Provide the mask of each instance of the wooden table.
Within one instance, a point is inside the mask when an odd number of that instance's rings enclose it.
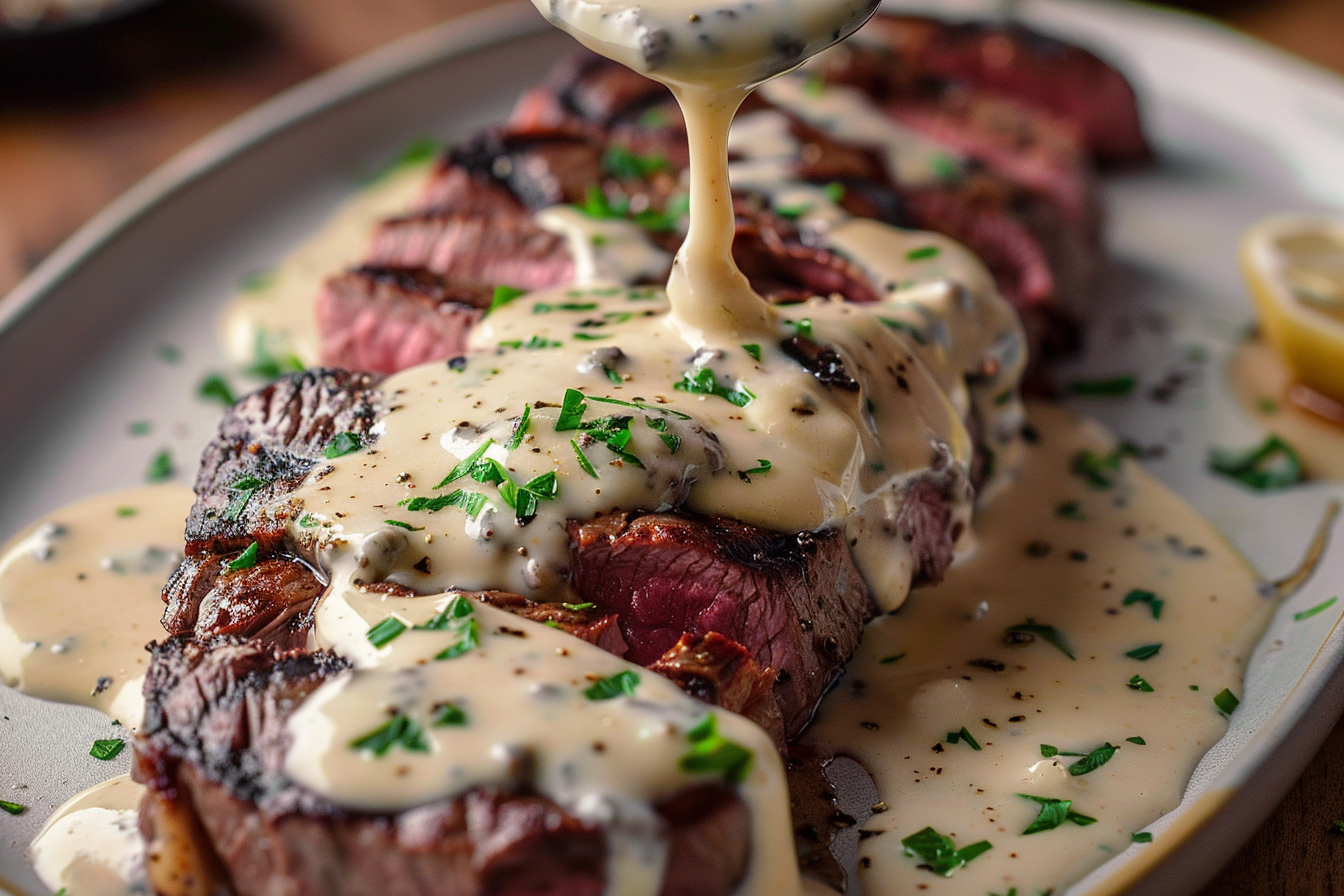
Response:
[[[448,17],[490,4],[491,0],[173,0],[105,29],[105,41],[94,47],[72,37],[62,48],[60,67],[42,66],[27,50],[0,43],[0,295],[94,212],[167,158],[213,128],[286,87],[382,43]],[[1281,806],[1202,896],[1344,893],[1344,836],[1330,830],[1331,821],[1344,816],[1344,724],[1340,724]],[[1224,18],[1237,27],[1344,74],[1344,0],[1190,0],[1191,5],[1225,8]]]

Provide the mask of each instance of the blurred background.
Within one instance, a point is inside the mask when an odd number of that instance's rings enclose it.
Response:
[[[286,87],[378,45],[451,16],[491,4],[492,0],[163,0],[0,0],[0,296],[86,219],[167,158],[207,132]],[[1169,4],[1207,15],[1344,75],[1344,0],[1174,0]],[[78,28],[56,22],[29,28],[11,24],[55,3],[67,8],[70,19],[111,2],[112,14],[97,24]]]
[[[221,124],[288,87],[374,47],[450,17],[492,4],[493,0],[13,0],[0,0],[0,296],[93,214],[165,160]],[[1289,797],[1223,874],[1202,895],[1344,893],[1344,836],[1331,832],[1330,819],[1344,817],[1344,725],[1340,725]],[[1344,76],[1344,0],[1172,0],[1166,5],[1207,16]],[[70,20],[31,24],[38,10],[55,2],[67,8]],[[78,18],[110,3],[113,10],[94,24],[77,25]]]

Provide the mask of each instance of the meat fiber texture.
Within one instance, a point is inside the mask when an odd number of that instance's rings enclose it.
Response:
[[[884,113],[970,162],[962,176],[934,184],[902,184],[872,147],[844,144],[789,116],[800,143],[819,148],[796,161],[793,174],[800,182],[843,184],[845,211],[896,225],[944,232],[979,255],[1024,319],[1036,366],[1028,378],[1039,382],[1039,362],[1071,348],[1101,266],[1101,203],[1094,162],[1139,161],[1148,157],[1133,90],[1121,75],[1094,55],[1019,27],[953,25],[909,17],[878,16],[856,40],[827,55],[825,82],[861,88]],[[668,208],[689,158],[681,114],[663,86],[590,53],[562,61],[545,83],[523,96],[510,119],[455,148],[442,159],[412,209],[377,226],[363,267],[333,276],[317,300],[325,363],[384,373],[462,353],[470,326],[480,315],[479,297],[498,286],[532,290],[565,284],[575,269],[565,241],[534,223],[533,212],[557,203],[585,206],[594,196],[636,201],[653,241],[673,253],[685,234],[681,208]],[[737,194],[734,257],[757,291],[776,303],[838,292],[852,301],[874,301],[879,294],[844,258],[804,242],[793,224],[764,208],[759,197]],[[613,150],[664,159],[667,164],[638,171],[603,163]],[[752,96],[743,111],[770,107],[762,97]]]

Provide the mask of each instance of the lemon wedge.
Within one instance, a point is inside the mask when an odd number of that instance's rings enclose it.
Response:
[[[1268,219],[1253,226],[1243,238],[1239,253],[1243,274],[1257,310],[1265,339],[1273,346],[1290,369],[1295,380],[1339,402],[1344,402],[1344,218],[1321,215],[1286,215]]]

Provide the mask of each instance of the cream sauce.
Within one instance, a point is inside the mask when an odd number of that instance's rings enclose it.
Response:
[[[1344,481],[1344,407],[1319,394],[1302,393],[1307,400],[1323,404],[1321,411],[1340,414],[1338,422],[1303,408],[1294,399],[1294,390],[1300,388],[1293,382],[1292,373],[1279,354],[1267,344],[1258,340],[1247,340],[1240,345],[1229,362],[1229,374],[1232,388],[1243,409],[1265,430],[1278,435],[1294,448],[1301,460],[1306,475],[1310,478],[1324,478]]]
[[[151,893],[145,875],[144,846],[139,829],[139,803],[146,789],[123,774],[83,792],[55,810],[31,845],[30,854],[38,877],[51,891],[88,896],[134,896]]]
[[[1195,764],[1228,727],[1212,698],[1226,687],[1239,696],[1245,662],[1277,603],[1263,596],[1253,570],[1195,511],[1128,459],[1110,489],[1096,489],[1070,470],[1078,451],[1113,451],[1113,438],[1056,407],[1034,406],[1030,418],[1040,434],[1013,480],[995,495],[977,518],[978,548],[955,564],[940,585],[921,590],[896,614],[872,622],[838,689],[825,700],[804,741],[857,759],[870,770],[887,811],[873,815],[862,828],[860,879],[863,892],[883,896],[922,889],[943,894],[1030,893],[1066,886],[1132,844],[1130,836],[1177,806]],[[900,842],[927,826],[953,839],[958,849],[985,839],[993,847],[944,879],[921,867]],[[1023,836],[1040,808],[1018,794],[1072,800],[1072,811],[1097,819],[1084,827],[1071,823]],[[1107,763],[1083,775],[1068,772],[1079,756],[1044,756],[1043,743],[1064,752],[1088,753],[1107,744],[1119,746]],[[1055,628],[1076,660],[1039,634],[1027,643],[1009,645],[1005,630],[1030,620]],[[1157,619],[1151,601],[1129,598],[1137,589],[1162,601]],[[1151,691],[1134,689],[1134,675],[1149,683]],[[975,742],[949,737],[965,729]]]
[[[342,206],[320,230],[272,271],[258,272],[248,277],[226,308],[219,325],[226,354],[235,364],[248,369],[266,358],[281,359],[296,358],[307,367],[321,363],[320,339],[314,311],[316,297],[329,276],[364,260],[373,228],[383,219],[406,212],[423,185],[431,163],[400,164],[364,188]]]
[[[665,864],[664,831],[652,805],[694,784],[721,779],[721,774],[683,771],[679,763],[692,749],[688,734],[711,710],[667,680],[558,630],[462,597],[397,597],[361,591],[339,573],[317,616],[316,642],[354,660],[357,668],[322,685],[290,718],[286,771],[292,778],[343,806],[362,811],[398,811],[457,794],[474,785],[533,786],[582,820],[605,826],[609,845],[608,892],[624,896],[659,893]],[[713,711],[720,735],[752,752],[751,770],[737,787],[751,808],[753,855],[776,855],[792,849],[786,780],[771,739],[757,726],[730,713]],[[422,731],[423,750],[397,747],[380,756],[352,745],[387,723],[391,712]],[[798,887],[794,863],[754,861],[742,893],[776,894]],[[631,695],[592,700],[584,690],[616,675],[636,676]],[[411,627],[380,648],[369,641],[369,629],[392,617]],[[475,625],[479,644],[452,658],[436,660],[443,650],[464,644],[463,624]],[[456,606],[467,612],[446,630],[415,629]],[[435,724],[448,711],[452,722]]]
[[[35,697],[96,708],[130,727],[137,726],[143,713],[142,682],[149,657],[144,645],[162,636],[162,586],[182,556],[182,527],[194,495],[187,488],[165,485],[120,491],[81,500],[43,517],[11,540],[0,555],[0,675],[5,683]]]

